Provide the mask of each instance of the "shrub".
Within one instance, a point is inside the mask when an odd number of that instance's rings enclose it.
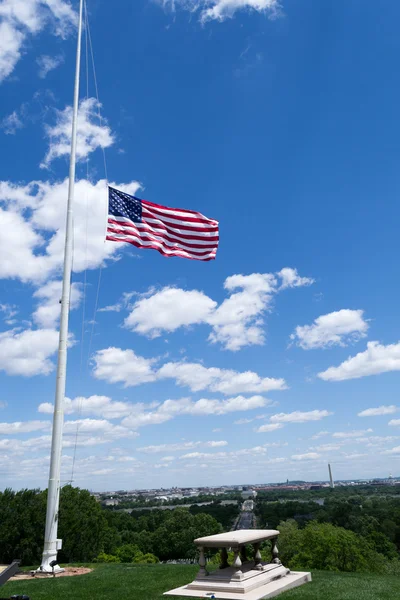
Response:
[[[94,562],[103,563],[121,563],[120,559],[116,556],[102,552],[94,559]]]

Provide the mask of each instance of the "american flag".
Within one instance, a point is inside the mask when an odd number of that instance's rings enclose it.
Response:
[[[157,250],[163,255],[168,257],[177,256],[190,259],[206,261],[215,259],[219,240],[219,230],[218,221],[209,219],[200,213],[191,210],[170,208],[137,198],[119,190],[109,187],[109,202],[108,219],[106,239],[117,242],[127,242],[141,248],[149,248]]]

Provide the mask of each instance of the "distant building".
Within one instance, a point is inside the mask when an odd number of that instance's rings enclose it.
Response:
[[[249,490],[243,490],[241,494],[243,499],[243,500],[254,499],[257,497],[257,493],[256,491],[252,489],[247,489]]]
[[[117,499],[108,499],[103,502],[104,506],[117,506],[119,504],[119,500]]]

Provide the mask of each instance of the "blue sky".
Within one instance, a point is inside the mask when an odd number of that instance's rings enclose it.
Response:
[[[328,3],[305,0],[193,0],[117,2],[111,12],[104,3],[90,0],[88,6],[102,117],[100,122],[92,69],[86,94],[85,37],[83,43],[75,218],[74,266],[62,481],[69,481],[75,453],[74,482],[95,490],[183,485],[209,485],[326,478],[329,460],[338,479],[397,475],[400,452],[400,416],[397,409],[400,360],[398,292],[395,262],[398,249],[399,143],[398,23],[400,6],[390,1],[379,11],[375,4],[351,0]],[[67,183],[77,3],[4,0],[0,5],[0,227],[0,488],[47,486]],[[106,195],[103,149],[110,184],[159,204],[195,209],[220,222],[220,246],[216,260],[208,263],[163,257],[156,252],[104,242]],[[95,306],[101,265],[98,311]]]

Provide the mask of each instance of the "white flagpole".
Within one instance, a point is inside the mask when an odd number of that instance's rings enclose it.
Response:
[[[62,289],[61,310],[58,356],[55,402],[53,422],[50,469],[49,477],[44,547],[41,565],[38,571],[45,572],[58,572],[63,570],[57,565],[57,552],[61,547],[61,540],[57,539],[60,486],[60,478],[64,413],[64,401],[66,385],[66,379],[68,328],[73,250],[73,210],[77,132],[77,123],[79,96],[79,85],[82,29],[83,4],[84,0],[80,0],[79,16],[74,93],[69,180],[65,242],[64,265]]]

